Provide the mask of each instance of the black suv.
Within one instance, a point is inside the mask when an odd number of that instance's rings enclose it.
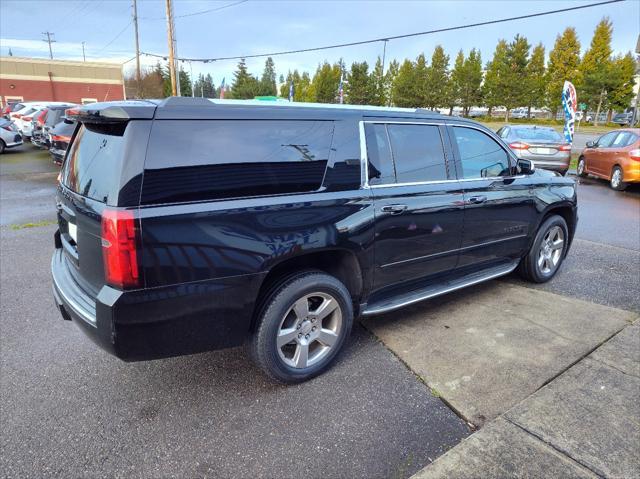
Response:
[[[354,317],[382,313],[518,270],[529,280],[542,283],[554,276],[568,251],[577,223],[576,185],[574,181],[517,159],[498,136],[475,122],[419,110],[172,98],[160,102],[142,101],[91,104],[69,113],[78,123],[63,165],[57,196],[58,224],[52,266],[54,295],[63,317],[76,323],[100,346],[125,361],[152,359],[247,344],[250,355],[265,372],[278,381],[297,382],[321,373],[334,360],[349,334]]]

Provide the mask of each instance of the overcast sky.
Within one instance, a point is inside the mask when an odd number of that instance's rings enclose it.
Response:
[[[234,5],[239,0],[213,1],[174,0],[178,54],[187,57],[212,57],[245,55],[327,45],[409,33],[526,14],[597,2],[565,1],[283,1],[250,0]],[[123,62],[132,58],[135,52],[130,0],[80,0],[56,1],[0,0],[0,55],[7,55],[10,47],[14,56],[48,57],[48,47],[41,32],[55,32],[54,59],[82,59],[81,42],[85,42],[87,60],[103,60]],[[640,33],[640,0],[628,0],[624,2],[537,18],[392,41],[387,44],[387,59],[415,58],[423,50],[429,58],[435,45],[441,44],[453,59],[458,50],[480,49],[484,64],[490,59],[499,38],[512,39],[517,32],[527,37],[531,44],[543,43],[550,50],[557,34],[568,26],[575,26],[584,51],[588,46],[595,26],[604,15],[613,22],[613,50],[620,53],[634,50]],[[365,60],[372,64],[382,52],[382,42],[324,51],[274,57],[278,75],[294,68],[313,72],[319,63],[326,59],[332,62],[342,57],[346,63]],[[167,54],[165,0],[138,0],[141,51]],[[224,76],[230,82],[236,61],[227,61],[205,64],[193,64],[193,73],[211,73],[217,86]],[[251,73],[258,74],[263,70],[264,58],[247,61]],[[180,17],[225,6],[232,5],[217,11]],[[156,59],[144,58],[143,64],[154,64]]]

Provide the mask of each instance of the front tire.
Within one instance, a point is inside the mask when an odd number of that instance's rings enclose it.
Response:
[[[624,182],[623,173],[622,169],[618,166],[615,166],[612,171],[610,182],[611,188],[617,191],[622,191],[627,188],[628,184]]]
[[[249,340],[248,347],[250,358],[271,378],[282,383],[295,383],[307,380],[324,372],[336,358],[350,333],[353,321],[353,307],[350,295],[346,287],[336,278],[319,271],[307,271],[288,278],[279,285],[271,289],[260,310],[256,328]]]
[[[553,215],[546,219],[539,228],[533,243],[528,253],[521,261],[519,268],[519,273],[525,280],[536,283],[543,283],[548,281],[553,278],[559,269],[564,259],[569,239],[568,229],[565,219],[558,215]]]
[[[585,177],[587,176],[586,169],[586,163],[584,157],[581,156],[578,161],[577,168],[577,175],[580,177]]]

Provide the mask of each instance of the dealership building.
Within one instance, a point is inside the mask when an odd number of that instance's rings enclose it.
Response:
[[[84,62],[7,56],[0,58],[0,105],[4,105],[9,101],[62,101],[81,104],[103,101],[123,100],[125,96],[122,64],[112,63]]]

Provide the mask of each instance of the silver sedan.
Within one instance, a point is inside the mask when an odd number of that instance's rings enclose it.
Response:
[[[571,157],[571,145],[557,132],[552,127],[524,125],[506,125],[496,132],[510,147],[519,158],[533,161],[536,167],[557,171],[564,175],[569,168]]]

